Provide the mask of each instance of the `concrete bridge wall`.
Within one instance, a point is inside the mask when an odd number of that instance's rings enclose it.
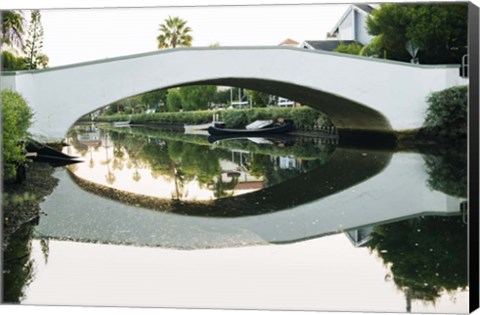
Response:
[[[285,47],[218,47],[214,48],[179,48],[34,71],[4,72],[1,77],[1,87],[18,91],[26,98],[35,113],[35,122],[30,131],[39,138],[62,139],[69,127],[82,115],[121,99],[153,90],[192,83],[235,84],[266,91],[294,99],[326,112],[339,128],[370,130],[400,130],[421,127],[427,106],[426,98],[431,92],[466,83],[458,74],[458,66],[424,66],[332,53]]]

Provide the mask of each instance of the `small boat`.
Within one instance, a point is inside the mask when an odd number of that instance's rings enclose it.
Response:
[[[81,160],[78,160],[78,157],[68,155],[61,152],[56,149],[32,139],[29,139],[26,145],[26,157],[30,159],[35,162],[44,162],[49,164],[54,167],[67,165],[82,162]]]
[[[259,136],[267,134],[278,134],[285,133],[289,132],[293,130],[293,121],[290,119],[286,119],[281,123],[276,123],[264,128],[248,129],[231,129],[225,128],[225,124],[220,122],[215,123],[214,126],[208,127],[208,133],[215,136],[222,135],[228,135]]]
[[[123,121],[113,122],[113,127],[127,127],[129,126],[131,121],[129,120],[127,121]]]
[[[129,115],[129,120],[125,121],[121,121],[113,122],[113,127],[128,127],[130,125],[131,121],[131,115]]]
[[[185,124],[184,127],[184,133],[187,134],[203,134],[203,132],[208,130],[208,128],[214,126],[214,125],[218,120],[219,115],[217,114],[213,114],[212,117],[212,122],[207,123],[203,124],[195,125],[189,125]]]
[[[185,133],[190,133],[198,131],[206,130],[210,127],[214,125],[214,122],[212,122],[208,123],[199,125],[184,125]]]

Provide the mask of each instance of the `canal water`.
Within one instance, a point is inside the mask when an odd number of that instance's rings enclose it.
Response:
[[[466,153],[462,150],[415,152],[397,152],[344,145],[336,139],[295,136],[221,139],[144,127],[114,128],[110,126],[76,125],[68,132],[65,153],[81,158],[82,162],[54,170],[59,183],[55,190],[41,205],[42,213],[38,225],[21,230],[14,243],[15,254],[28,257],[20,267],[11,269],[11,274],[6,276],[6,285],[12,287],[5,300],[27,304],[72,305],[143,306],[340,311],[468,313],[468,302],[466,189]]]

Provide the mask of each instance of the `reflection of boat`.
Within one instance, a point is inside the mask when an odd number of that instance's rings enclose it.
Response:
[[[113,122],[113,127],[127,127],[129,126],[131,121],[129,120],[127,121],[123,121]]]
[[[245,140],[245,139],[260,145],[271,144],[276,144],[280,143],[287,144],[293,144],[295,141],[295,136],[287,134],[267,134],[259,136],[254,135],[234,134],[226,135],[212,135],[208,137],[208,142],[213,143],[224,140]]]
[[[207,128],[210,135],[218,136],[219,135],[231,135],[254,136],[261,136],[267,134],[279,134],[286,133],[292,131],[293,127],[293,121],[289,119],[285,119],[282,123],[278,124],[274,124],[268,127],[263,128],[245,129],[231,129],[225,128],[225,124],[218,122],[214,124],[214,126]]]
[[[77,160],[77,157],[67,155],[49,146],[36,141],[31,139],[30,138],[26,146],[27,157],[36,162],[44,162],[49,164],[54,167],[67,165],[82,162],[81,160]]]

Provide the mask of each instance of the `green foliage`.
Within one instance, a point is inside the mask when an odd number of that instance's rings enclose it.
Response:
[[[24,26],[25,22],[22,11],[8,10],[0,11],[2,20],[1,35],[0,42],[10,45],[16,46],[23,49],[23,44]]]
[[[466,148],[452,148],[441,155],[428,155],[424,157],[427,174],[429,175],[428,184],[431,189],[436,190],[455,197],[467,198],[468,184],[468,167],[466,153],[467,152]]]
[[[266,93],[261,92],[254,90],[247,90],[247,96],[248,94],[251,99],[254,107],[265,107],[270,104],[269,103],[270,99],[270,95]]]
[[[31,18],[29,27],[28,32],[28,38],[25,45],[25,52],[28,65],[30,69],[45,68],[48,64],[48,57],[42,54],[41,51],[43,47],[43,37],[44,33],[42,24],[41,23],[41,15],[39,10],[33,10],[31,13]]]
[[[185,111],[190,111],[202,109],[208,109],[208,105],[216,91],[216,86],[208,85],[193,85],[179,88],[179,93],[181,101],[182,107]]]
[[[230,93],[231,89],[217,89],[217,91],[212,98],[212,102],[215,104],[223,104],[225,105],[229,103],[230,101]]]
[[[3,145],[2,149],[3,159],[3,178],[7,180],[15,178],[16,174],[16,167],[25,161],[24,146],[21,141],[25,139],[28,135],[27,131],[31,124],[31,120],[33,115],[26,102],[20,94],[7,90],[3,90],[1,93],[2,114],[3,118],[2,125]]]
[[[467,225],[462,222],[461,217],[424,217],[398,222],[376,227],[371,234],[372,238],[368,245],[371,249],[376,251],[386,264],[390,264],[394,283],[402,290],[410,290],[413,298],[433,302],[438,298],[443,290],[450,291],[467,288],[468,284],[467,263],[468,265]]]
[[[372,39],[371,41],[360,50],[359,55],[369,57],[383,58],[384,52],[382,44],[382,41],[383,35],[381,34]]]
[[[130,116],[132,123],[137,124],[202,124],[211,122],[213,114],[219,114],[222,121],[225,122],[228,128],[240,128],[256,120],[264,120],[284,118],[289,118],[293,119],[296,130],[301,130],[305,131],[314,130],[315,125],[332,126],[330,120],[321,112],[306,106],[293,108],[282,108],[274,107],[239,110],[235,109],[231,110],[213,111],[209,110],[201,111],[179,112],[172,112],[148,114],[138,114]],[[97,121],[110,122],[128,120],[129,115],[124,114],[122,115],[98,116]],[[167,108],[169,105],[168,98],[170,98],[173,90],[170,90],[167,98]]]
[[[424,126],[427,131],[431,133],[438,134],[445,137],[462,135],[466,135],[467,131],[468,111],[468,86],[458,86],[432,93],[427,100],[429,106],[427,110]]]
[[[5,71],[21,70],[25,70],[29,68],[26,58],[20,57],[15,56],[13,53],[7,51],[3,51],[1,54],[1,62],[2,70]]]
[[[191,46],[193,38],[190,34],[192,31],[191,27],[186,26],[186,21],[181,19],[178,17],[170,17],[167,19],[165,19],[165,23],[160,25],[160,29],[161,34],[157,37],[158,45],[158,49],[169,48],[175,48],[178,46]]]
[[[31,257],[32,248],[33,228],[32,224],[26,224],[11,237],[8,245],[3,252],[3,289],[3,301],[7,303],[19,303],[24,299],[26,287],[31,283],[34,273],[34,263]]]
[[[239,128],[244,126],[249,123],[248,122],[247,114],[246,114],[245,110],[237,110],[233,109],[235,110],[228,110],[221,113],[221,117],[222,121],[226,124],[227,127],[232,128]]]
[[[243,110],[230,110],[221,112],[221,120],[225,122],[227,127],[232,128],[242,127],[256,120],[264,120],[286,118],[293,119],[296,130],[301,130],[306,131],[313,130],[316,124],[327,126],[332,125],[328,118],[320,111],[304,106],[303,107],[289,108],[280,108],[276,107],[264,108],[259,108]]]
[[[169,112],[176,112],[182,109],[182,102],[180,92],[178,88],[174,89],[169,89],[168,92],[166,100],[166,105],[168,113]]]
[[[419,48],[418,56],[420,63],[429,64],[446,64],[450,63],[459,64],[462,56],[466,53],[467,41],[467,25],[468,7],[467,3],[451,4],[389,4],[381,4],[379,9],[373,11],[372,16],[367,19],[367,29],[371,35],[380,36],[375,43],[374,51],[378,56],[386,55],[388,59],[404,61],[409,61],[413,58],[408,52],[406,48],[409,43]]]
[[[354,55],[359,55],[363,47],[360,43],[355,42],[348,45],[341,43],[338,47],[334,49],[335,52],[344,53]]]
[[[148,106],[148,108],[153,108],[158,109],[162,108],[158,105],[162,104],[165,105],[167,102],[167,96],[168,90],[162,89],[158,90],[156,90],[142,94],[140,98],[142,102]]]

